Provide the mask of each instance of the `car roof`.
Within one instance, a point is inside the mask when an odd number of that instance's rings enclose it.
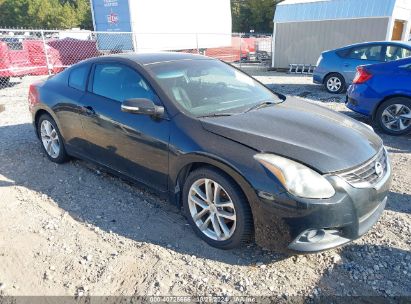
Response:
[[[141,65],[148,65],[167,62],[187,60],[215,60],[215,59],[208,57],[200,55],[180,52],[158,52],[154,53],[127,53],[115,54],[93,58],[92,61],[98,61],[103,60],[109,58],[113,59],[117,58],[122,59],[127,59],[135,62]]]
[[[368,42],[358,43],[346,46],[336,49],[337,50],[342,50],[354,47],[359,47],[364,46],[377,44],[388,45],[394,45],[405,46],[411,48],[411,42],[409,41],[371,41],[373,42]]]

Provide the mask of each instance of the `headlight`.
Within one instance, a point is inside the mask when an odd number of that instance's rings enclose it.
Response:
[[[288,192],[298,197],[314,199],[323,199],[332,197],[336,192],[333,187],[323,176],[309,168],[297,162],[278,156],[271,154],[258,154],[253,157],[262,164],[266,168],[275,175]]]

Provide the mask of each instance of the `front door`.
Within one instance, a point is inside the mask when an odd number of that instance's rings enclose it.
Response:
[[[126,113],[121,111],[121,101],[132,98],[148,98],[160,105],[159,99],[149,85],[140,75],[137,71],[130,67],[122,64],[108,62],[94,65],[91,75],[89,89],[82,99],[82,104],[87,110],[82,117],[88,145],[87,156],[98,162],[155,188],[162,191],[167,190],[168,161],[169,120],[155,118],[145,115]]]

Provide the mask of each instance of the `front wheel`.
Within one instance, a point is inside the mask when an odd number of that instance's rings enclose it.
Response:
[[[240,188],[226,175],[212,168],[202,168],[192,172],[188,177],[185,183],[183,191],[183,207],[189,222],[197,235],[211,246],[222,249],[230,249],[238,247],[252,239],[253,233],[253,226],[250,206]]]
[[[411,99],[406,98],[402,97],[397,97],[386,101],[379,107],[375,118],[376,122],[383,131],[391,135],[403,135],[411,132]]]
[[[328,92],[334,94],[339,94],[344,92],[346,88],[346,85],[344,77],[340,74],[336,73],[334,73],[327,76],[324,83],[325,83],[325,87]]]

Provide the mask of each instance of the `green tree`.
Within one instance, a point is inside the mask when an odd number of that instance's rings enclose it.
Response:
[[[231,5],[232,10],[233,26],[233,32],[248,32],[251,30],[261,33],[268,33],[272,32],[273,28],[273,20],[274,16],[275,8],[277,4],[284,0],[232,0]]]
[[[0,26],[5,27],[32,28],[57,29],[65,29],[75,27],[79,27],[87,29],[92,29],[92,24],[89,0],[0,0]]]
[[[29,8],[29,4],[27,0],[16,0],[12,1],[8,0],[4,0],[0,5],[0,19],[3,27],[4,26],[17,27],[21,27],[27,23],[27,12]]]
[[[81,28],[86,29],[93,30],[92,13],[91,15],[90,1],[88,0],[80,0],[78,1],[77,2],[77,12],[78,10],[80,20],[79,25]]]

